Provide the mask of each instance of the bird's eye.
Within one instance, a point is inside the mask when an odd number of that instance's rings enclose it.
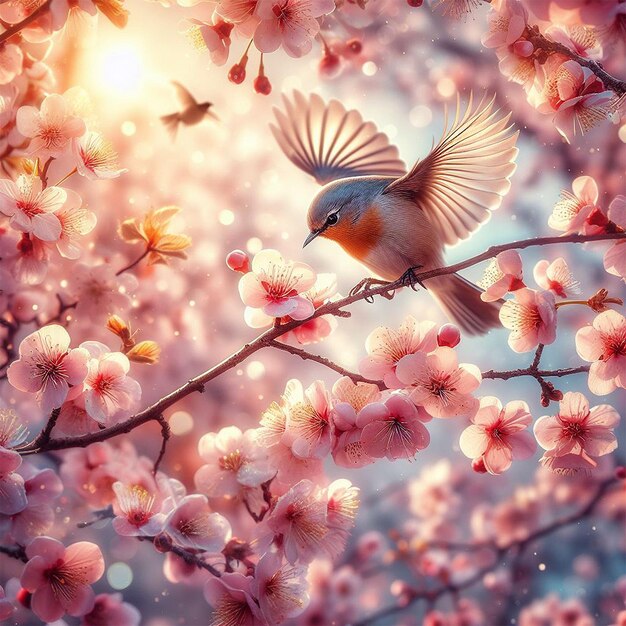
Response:
[[[336,213],[332,213],[327,217],[326,221],[326,225],[330,226],[335,225],[338,221],[338,214]]]

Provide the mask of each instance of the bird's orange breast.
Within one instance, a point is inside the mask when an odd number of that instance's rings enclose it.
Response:
[[[367,211],[355,224],[350,220],[341,221],[335,226],[325,231],[324,236],[337,242],[352,256],[357,259],[364,259],[372,249],[379,244],[383,229],[383,223],[381,214],[379,210],[376,206],[372,206]]]

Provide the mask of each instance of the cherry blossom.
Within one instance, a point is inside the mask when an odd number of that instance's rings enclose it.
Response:
[[[558,473],[571,473],[584,469],[593,469],[598,464],[594,459],[612,452],[617,446],[617,441],[613,431],[620,421],[620,417],[613,407],[606,405],[600,405],[590,409],[588,401],[583,394],[576,392],[566,392],[559,404],[559,413],[554,416],[544,416],[538,419],[534,426],[534,432],[538,442],[546,451],[540,461]]]
[[[561,200],[555,205],[548,222],[549,226],[566,234],[574,233],[591,235],[603,232],[607,219],[598,204],[599,191],[595,180],[588,176],[580,176],[572,182],[572,194],[564,189],[561,193]]]
[[[345,467],[361,467],[374,462],[374,458],[365,453],[361,441],[362,428],[357,427],[358,414],[369,404],[380,400],[382,394],[376,385],[365,383],[355,383],[348,377],[342,377],[334,385],[332,391],[333,402],[332,421],[334,426],[333,459],[339,465]]]
[[[235,25],[238,32],[247,37],[251,37],[258,22],[258,17],[255,12],[259,0],[221,0],[216,8],[216,13],[228,22]]]
[[[422,406],[431,416],[443,418],[471,414],[478,405],[478,400],[470,394],[479,387],[482,378],[480,371],[474,364],[458,364],[457,356],[453,348],[439,347],[429,354],[419,353],[403,357],[398,364],[397,375],[410,392],[410,398],[417,405]]]
[[[66,99],[60,94],[52,94],[45,97],[39,109],[31,106],[22,106],[17,113],[17,126],[20,133],[26,137],[31,138],[29,150],[44,160],[51,157],[58,158],[68,150],[72,139],[82,136],[86,130],[84,121],[71,113],[70,106]]]
[[[555,84],[555,95],[550,102],[555,111],[554,124],[559,132],[568,142],[579,132],[583,134],[607,118],[608,110],[607,106],[613,96],[613,92],[604,89],[602,81],[589,69],[580,65],[575,61],[566,61],[555,71],[555,75],[552,79]]]
[[[494,48],[512,44],[519,39],[524,32],[526,28],[528,20],[528,13],[521,2],[518,0],[504,0],[488,14],[488,20],[489,30],[482,38],[482,42],[485,47]]]
[[[57,501],[63,490],[63,484],[55,472],[49,468],[39,470],[30,464],[23,464],[18,471],[23,481],[23,488],[26,498],[26,506],[19,511],[7,517],[0,517],[0,534],[21,545],[26,545],[35,537],[47,534],[54,524]]]
[[[483,277],[479,284],[485,291],[481,295],[481,300],[489,302],[498,300],[508,293],[524,287],[522,261],[518,252],[514,250],[508,250],[497,255],[490,263],[486,269]]]
[[[228,60],[231,42],[230,35],[233,29],[233,25],[219,19],[212,23],[208,23],[195,19],[188,20],[190,27],[184,32],[195,49],[200,50],[208,50],[213,64],[220,66],[224,65]]]
[[[13,515],[23,510],[27,505],[27,499],[24,484],[24,479],[14,471],[18,469],[22,462],[21,456],[17,452],[0,447],[0,494],[2,494],[2,498],[0,498],[0,515]]]
[[[269,466],[276,468],[276,474],[272,484],[278,487],[288,488],[300,480],[322,475],[322,459],[313,457],[305,458],[298,457],[294,452],[289,442],[289,438],[285,436],[287,417],[285,410],[274,401],[262,415],[260,428],[255,432],[259,444],[267,449]]]
[[[536,264],[533,273],[535,281],[542,289],[551,291],[556,295],[565,298],[580,294],[580,283],[575,279],[564,258],[560,257],[551,263],[547,260],[543,259]]]
[[[4,85],[14,80],[14,78],[22,72],[23,54],[22,50],[16,45],[8,43],[4,45],[0,51],[0,85]]]
[[[509,402],[503,409],[501,402],[496,398],[490,396],[481,398],[479,410],[472,418],[472,424],[465,429],[461,435],[460,446],[463,453],[471,459],[482,458],[487,471],[492,474],[499,474],[509,469],[514,458],[524,459],[532,456],[536,448],[536,444],[532,436],[526,429],[533,421],[527,404],[522,401]]]
[[[104,572],[104,562],[101,551],[95,544],[88,542],[78,542],[66,547],[58,540],[47,537],[37,537],[27,546],[26,551],[29,560],[24,569],[21,578],[21,585],[32,594],[31,606],[34,613],[43,621],[52,622],[59,619],[64,615],[80,616],[92,611],[95,602],[94,593],[89,585],[100,579]]]
[[[316,457],[321,458],[325,457],[331,449],[332,435],[330,417],[330,397],[322,382],[317,381],[304,390],[300,381],[294,379],[287,382],[284,394],[285,410],[287,417],[284,442],[290,445],[295,455],[302,458]]]
[[[263,555],[256,566],[254,580],[251,585],[254,595],[258,599],[260,610],[266,623],[274,625],[280,624],[290,618],[298,617],[307,607],[309,602],[308,589],[308,583],[306,579],[307,566],[283,564],[279,553],[269,551]]]
[[[357,417],[356,424],[361,431],[360,442],[364,453],[373,458],[381,458],[385,457],[391,460],[402,458],[411,460],[418,451],[426,448],[430,441],[430,437],[422,422],[427,421],[431,418],[413,404],[406,396],[395,393],[383,402],[376,402],[369,404],[361,410]]]
[[[103,593],[96,596],[93,609],[82,617],[80,626],[101,626],[106,623],[109,626],[140,626],[141,616],[138,610],[132,605],[126,602],[123,602],[122,595],[118,593],[110,594]]]
[[[309,480],[301,480],[279,499],[267,519],[266,524],[284,550],[285,557],[289,563],[293,564],[297,561],[308,563],[326,550],[325,540],[328,530],[326,519],[327,504],[318,487]]]
[[[62,230],[60,220],[55,214],[65,203],[67,195],[65,190],[58,187],[48,187],[44,189],[41,181],[37,176],[20,175],[15,182],[5,179],[0,179],[0,212],[10,217],[10,223],[16,229],[26,233],[31,233],[36,237],[44,241],[55,241],[59,239]]]
[[[326,489],[327,507],[327,522],[329,531],[326,540],[327,546],[325,551],[335,558],[344,550],[354,524],[359,506],[359,489],[346,479],[339,479],[332,482]]]
[[[396,367],[402,357],[419,352],[429,353],[437,347],[437,327],[433,322],[427,321],[419,322],[411,316],[407,316],[397,331],[389,328],[381,327],[374,330],[366,339],[366,348],[369,356],[362,360],[359,365],[359,369],[364,376],[374,380],[383,380],[386,386],[391,389],[399,389],[404,387],[403,383],[396,377]]]
[[[259,0],[256,11],[260,21],[254,33],[254,41],[257,48],[262,52],[267,53],[275,51],[282,46],[286,53],[293,57],[300,57],[310,52],[314,38],[321,29],[317,18],[330,13],[335,9],[335,0]]]
[[[119,352],[111,352],[107,346],[99,342],[85,342],[80,346],[89,352],[90,357],[88,365],[88,372],[84,380],[84,389],[83,393],[85,410],[92,418],[102,424],[108,424],[119,416],[121,412],[130,412],[136,408],[141,398],[141,388],[138,382],[129,376],[130,363],[127,357]]]
[[[50,257],[49,251],[44,241],[32,236],[24,232],[16,242],[6,235],[0,243],[0,249],[13,277],[22,284],[31,286],[41,284],[47,275]]]
[[[274,250],[262,250],[253,258],[251,271],[241,277],[239,284],[239,291],[242,301],[250,308],[262,309],[263,313],[271,317],[281,317],[288,315],[295,319],[301,320],[309,317],[314,311],[314,307],[311,301],[302,295],[314,285],[316,278],[314,271],[306,264],[295,262],[285,262],[280,254]]]
[[[187,548],[215,553],[221,552],[231,537],[231,527],[228,521],[222,515],[210,511],[207,498],[199,494],[184,496],[176,506],[167,516],[164,526],[165,530],[177,545]]]
[[[111,143],[106,140],[101,134],[94,131],[88,131],[83,136],[72,141],[72,152],[76,163],[76,167],[79,174],[91,180],[116,178],[128,170],[118,168],[118,157]]]
[[[59,238],[56,242],[56,246],[58,251],[61,256],[71,259],[76,259],[80,256],[81,250],[78,242],[79,238],[84,236],[89,233],[94,229],[97,220],[95,214],[83,207],[83,202],[80,196],[75,192],[70,189],[66,190],[66,200],[55,214],[61,225],[61,233]]]
[[[92,16],[97,14],[96,4],[90,0],[78,0],[74,2],[71,0],[52,0],[50,7],[50,13],[52,17],[52,29],[56,31],[61,30],[72,18],[76,11]]]
[[[263,625],[264,621],[260,610],[251,593],[252,578],[238,573],[227,573],[218,578],[209,578],[204,587],[204,597],[213,608],[212,624],[216,626],[226,626],[230,624],[245,626]]]
[[[198,443],[198,451],[205,464],[195,473],[195,484],[200,491],[212,497],[221,496],[236,496],[241,493],[244,487],[258,487],[272,477],[276,473],[269,465],[267,461],[267,453],[257,442],[255,433],[252,429],[242,433],[240,429],[234,426],[229,426],[216,433],[205,434]]]
[[[154,496],[140,485],[124,484],[118,481],[111,485],[117,498],[114,502],[114,511],[116,515],[112,522],[113,527],[118,534],[125,536],[147,536],[152,537],[158,534],[164,526],[165,516],[157,511]]]
[[[512,331],[509,336],[508,345],[516,352],[530,352],[540,344],[547,345],[555,341],[556,335],[557,316],[554,294],[549,291],[536,291],[528,288],[524,288],[514,292],[514,299],[506,301],[499,312],[500,320],[504,327]]]
[[[13,605],[6,597],[4,589],[0,585],[0,621],[6,620],[14,613],[15,609]]]
[[[60,407],[67,397],[71,386],[80,386],[87,375],[87,365],[90,355],[83,347],[70,349],[70,336],[62,326],[54,324],[45,327],[27,336],[21,343],[19,349],[20,358],[12,363],[7,372],[9,382],[20,391],[36,394],[36,398],[44,413]]]
[[[611,274],[622,277],[626,281],[626,246],[624,241],[618,241],[609,247],[606,252],[604,258],[604,266],[606,271]],[[610,204],[608,210],[608,218],[614,223],[622,228],[626,228],[626,196],[622,195],[617,195]]]
[[[607,310],[597,315],[592,324],[579,329],[576,335],[576,349],[580,357],[591,363],[588,382],[590,391],[597,395],[605,395],[618,388],[626,388],[626,320],[622,314],[612,310]]]

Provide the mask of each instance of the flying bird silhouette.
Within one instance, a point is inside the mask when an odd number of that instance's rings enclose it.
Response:
[[[179,124],[190,126],[197,124],[208,116],[218,119],[217,116],[209,109],[214,105],[210,102],[198,103],[188,90],[181,84],[176,81],[171,81],[176,91],[176,96],[181,108],[180,111],[170,114],[161,117],[161,120],[174,140]]]
[[[312,176],[323,188],[313,200],[308,212],[309,234],[303,245],[320,236],[336,241],[345,251],[383,279],[393,281],[405,275],[412,268],[432,269],[442,267],[444,248],[465,239],[490,217],[490,212],[498,208],[510,187],[509,179],[515,170],[517,132],[509,124],[510,114],[502,116],[493,101],[483,99],[474,109],[472,96],[463,114],[458,98],[456,115],[451,125],[446,122],[442,138],[425,158],[417,162],[408,172],[395,147],[372,122],[364,122],[359,112],[347,109],[334,99],[327,104],[320,96],[313,94],[308,98],[296,91],[291,99],[284,97],[284,110],[274,109],[276,124],[271,129],[283,152],[298,167]],[[469,334],[481,334],[498,325],[499,302],[487,303],[480,299],[481,289],[457,274],[428,279],[425,284],[449,318]]]

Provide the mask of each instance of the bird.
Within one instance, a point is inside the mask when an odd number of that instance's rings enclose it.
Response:
[[[190,126],[200,123],[206,116],[208,116],[218,119],[216,115],[210,110],[213,105],[211,102],[206,102],[198,103],[188,90],[180,83],[176,81],[170,81],[175,89],[177,98],[181,107],[180,111],[171,114],[165,115],[160,118],[173,139],[175,138],[179,123]]]
[[[388,282],[415,275],[417,267],[424,271],[444,267],[444,249],[468,238],[500,205],[510,186],[518,150],[516,143],[519,134],[510,123],[510,116],[495,108],[495,97],[476,100],[471,94],[464,108],[458,93],[456,111],[451,123],[446,109],[443,135],[427,155],[408,170],[388,137],[356,110],[349,110],[338,100],[325,101],[317,94],[305,95],[296,90],[291,97],[283,94],[283,108],[274,107],[274,121],[269,126],[283,153],[299,168],[313,177],[323,187],[310,204],[307,217],[309,231],[304,247],[320,236],[335,241],[350,255],[368,268],[376,276]],[[485,302],[480,297],[482,290],[457,273],[424,280],[423,285],[434,297],[450,320],[470,335],[480,335],[499,325],[499,310],[503,301]]]

